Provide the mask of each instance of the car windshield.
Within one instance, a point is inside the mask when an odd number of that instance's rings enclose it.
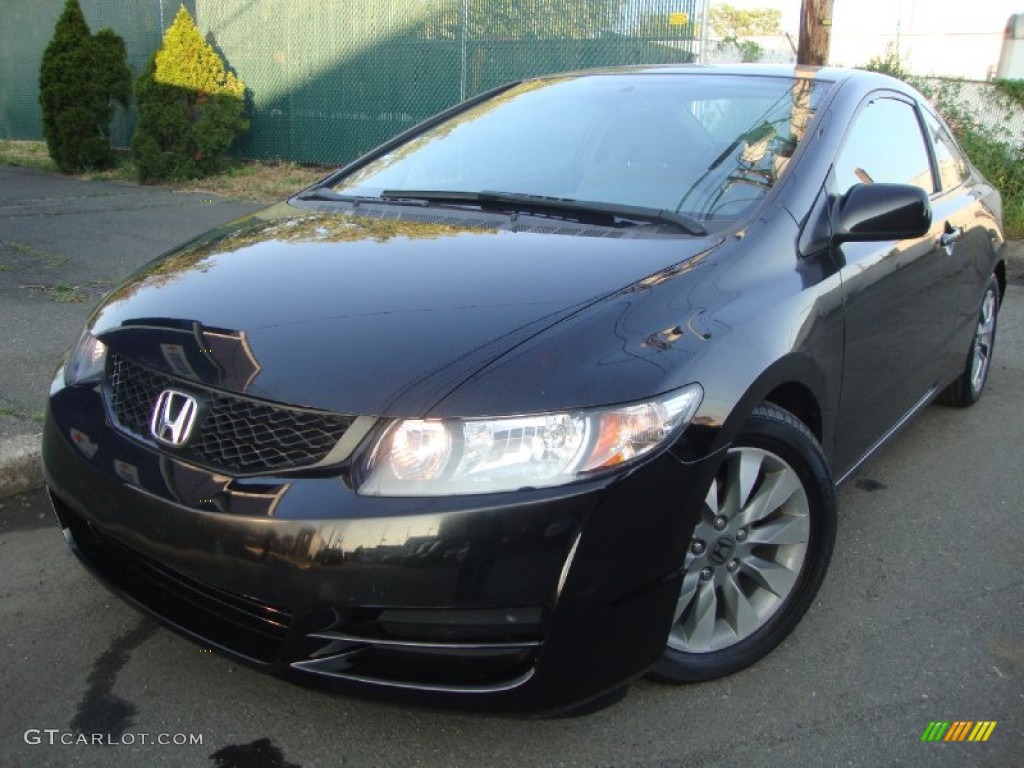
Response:
[[[333,190],[344,195],[365,196],[417,191],[473,193],[492,191],[529,196],[640,207],[683,214],[707,224],[732,221],[745,215],[779,179],[830,83],[814,79],[747,75],[647,73],[628,75],[615,74],[543,79],[520,84],[472,107],[404,143],[336,181]]]

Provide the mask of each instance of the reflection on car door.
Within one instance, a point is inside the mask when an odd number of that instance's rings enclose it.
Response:
[[[849,468],[911,410],[933,393],[942,375],[941,360],[956,328],[957,286],[955,277],[960,267],[939,241],[948,220],[956,227],[955,207],[947,209],[945,201],[937,200],[933,167],[916,106],[895,96],[874,95],[863,103],[847,133],[831,179],[834,204],[855,184],[884,182],[912,184],[922,187],[938,204],[930,231],[922,238],[898,242],[846,243],[838,247],[844,296],[845,328],[843,383],[837,428],[836,465],[841,472]]]
[[[969,184],[970,167],[948,132],[932,114],[923,110],[924,125],[933,149],[940,191],[932,200],[934,220],[942,224],[943,250],[947,259],[948,278],[956,283],[958,300],[949,310],[955,314],[955,325],[945,350],[944,369],[956,371],[962,367],[975,329],[980,299],[991,274],[991,235],[989,228],[990,219],[975,188]]]

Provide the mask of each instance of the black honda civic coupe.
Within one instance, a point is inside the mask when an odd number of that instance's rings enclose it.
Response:
[[[639,675],[679,682],[712,679],[750,666],[784,639],[811,604],[829,563],[836,532],[835,487],[932,400],[971,406],[986,385],[1005,280],[1000,196],[969,163],[941,119],[915,90],[883,75],[838,69],[648,67],[543,77],[498,88],[428,120],[283,203],[215,230],[157,259],[113,291],[98,307],[52,382],[44,438],[45,477],[65,540],[89,570],[126,600],[204,646],[288,679],[410,702],[500,712],[573,712],[611,702]]]

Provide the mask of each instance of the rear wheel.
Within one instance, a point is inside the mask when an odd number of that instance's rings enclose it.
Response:
[[[938,401],[946,405],[957,407],[969,407],[980,399],[987,382],[994,346],[1000,295],[998,279],[993,275],[990,279],[982,299],[975,334],[966,361],[965,368],[958,378],[939,394]]]
[[[706,494],[700,522],[696,527],[685,558],[683,583],[663,656],[651,672],[654,678],[677,682],[705,680],[736,672],[766,655],[790,632],[808,608],[821,583],[832,552],[836,525],[834,488],[827,462],[812,432],[791,413],[769,404],[756,409],[726,456]]]

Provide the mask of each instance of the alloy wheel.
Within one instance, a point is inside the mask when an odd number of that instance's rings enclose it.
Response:
[[[974,392],[980,392],[986,380],[991,356],[995,326],[996,305],[997,301],[995,291],[990,287],[986,292],[982,305],[974,342],[974,354],[972,359],[971,378],[971,385]]]
[[[799,475],[783,458],[769,451],[753,447],[732,448],[709,491],[686,556],[684,578],[668,642],[669,648],[689,653],[705,653],[726,648],[752,635],[777,612],[794,588],[807,556],[811,522],[809,501]]]

